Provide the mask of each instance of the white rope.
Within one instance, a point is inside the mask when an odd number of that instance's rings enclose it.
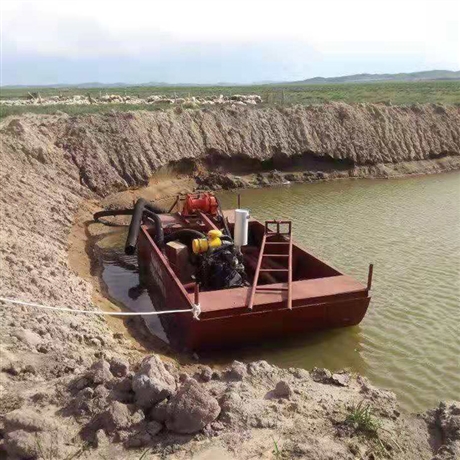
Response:
[[[185,310],[149,311],[151,312],[110,312],[98,310],[91,311],[61,307],[56,307],[12,299],[0,297],[0,301],[12,304],[16,304],[24,306],[44,309],[56,311],[80,314],[90,314],[112,316],[143,316],[158,315],[174,313],[193,313],[194,319],[199,319],[198,317],[201,312],[199,305],[193,305],[193,308]]]

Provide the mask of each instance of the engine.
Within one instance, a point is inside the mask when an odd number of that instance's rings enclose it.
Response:
[[[211,248],[207,251],[197,255],[197,268],[195,277],[203,290],[217,290],[244,286],[246,282],[246,276],[241,252],[236,249],[232,242],[222,241],[222,245],[215,248]]]

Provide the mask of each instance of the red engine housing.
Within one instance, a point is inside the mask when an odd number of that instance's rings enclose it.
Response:
[[[218,199],[211,193],[205,193],[201,193],[187,194],[184,204],[182,212],[183,216],[189,216],[196,215],[196,213],[200,211],[214,216],[218,214]]]

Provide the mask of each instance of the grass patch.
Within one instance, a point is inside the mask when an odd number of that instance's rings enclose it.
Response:
[[[373,415],[371,406],[363,401],[362,401],[352,407],[346,418],[345,423],[353,427],[355,431],[358,435],[362,435],[375,442],[376,454],[381,457],[389,455],[389,449],[392,449],[388,442],[386,447],[380,436],[380,431],[384,431],[389,434],[391,443],[402,453],[402,450],[398,443],[393,439],[391,432],[382,427],[382,422]]]
[[[460,81],[432,81],[428,82],[392,82],[325,84],[307,84],[297,83],[277,85],[230,86],[226,87],[212,86],[184,87],[160,87],[136,86],[124,88],[26,88],[2,88],[0,99],[26,99],[29,92],[38,92],[44,98],[59,95],[70,97],[77,95],[90,95],[95,98],[108,94],[116,94],[144,98],[153,95],[164,95],[170,97],[200,97],[241,94],[259,94],[265,102],[258,107],[302,105],[310,105],[330,102],[361,103],[384,103],[398,105],[408,105],[419,103],[460,104]],[[140,105],[129,104],[110,104],[106,105],[94,105],[70,106],[66,105],[11,107],[0,106],[0,118],[25,113],[38,113],[51,114],[60,111],[73,115],[93,113],[105,113],[114,110],[120,111],[137,110],[158,110],[172,106],[168,104]]]
[[[21,115],[26,113],[45,114],[51,115],[60,112],[66,113],[73,116],[92,114],[109,113],[113,111],[119,112],[136,111],[134,110],[157,111],[172,107],[168,104],[143,105],[135,104],[129,104],[119,103],[121,104],[99,105],[67,105],[41,106],[0,106],[0,119],[13,115]]]
[[[281,459],[282,453],[280,447],[279,449],[278,442],[273,438],[272,437],[273,441],[274,448],[272,452],[275,458],[277,459]]]
[[[2,88],[0,99],[26,99],[29,93],[39,92],[43,98],[59,95],[66,97],[71,97],[75,95],[90,95],[95,98],[108,94],[145,98],[151,95],[164,95],[171,98],[195,96],[199,97],[241,94],[259,94],[267,104],[308,104],[335,101],[340,101],[352,103],[367,102],[390,102],[397,105],[420,103],[444,103],[449,104],[460,103],[460,81],[431,81],[427,82],[386,82],[364,83],[309,84],[295,83],[287,84],[236,86],[207,86],[187,87],[135,86],[124,88],[26,88]]]
[[[371,406],[361,401],[357,405],[353,406],[350,412],[346,418],[346,422],[350,424],[354,427],[356,431],[369,435],[373,436],[377,436],[379,428],[381,428],[381,423],[378,419],[373,416]]]

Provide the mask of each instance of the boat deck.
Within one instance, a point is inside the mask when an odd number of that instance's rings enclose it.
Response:
[[[294,265],[294,280],[292,284],[292,309],[288,308],[287,280],[281,276],[280,262],[275,256],[272,260],[267,256],[274,273],[270,278],[265,277],[254,299],[253,308],[249,308],[251,286],[215,291],[200,291],[195,298],[194,283],[181,282],[165,256],[152,239],[149,226],[143,225],[139,236],[138,249],[139,266],[153,303],[158,310],[179,309],[191,309],[195,302],[199,303],[201,311],[198,321],[191,315],[180,314],[164,315],[160,317],[173,346],[193,350],[223,347],[287,337],[312,331],[352,326],[360,323],[366,313],[370,299],[369,295],[371,276],[370,270],[367,286],[346,275],[294,243],[293,247]],[[250,241],[244,252],[247,271],[250,282],[254,274],[254,268],[258,258],[258,250],[265,228],[260,222],[250,219]],[[161,218],[166,229],[182,228],[186,225],[193,225],[177,215],[167,215]],[[270,255],[280,254],[281,248],[270,247]],[[232,219],[228,219],[231,230],[233,225]]]
[[[293,308],[303,306],[313,305],[332,300],[345,300],[351,298],[367,296],[367,289],[361,283],[346,275],[296,281],[292,282],[292,290]],[[247,305],[250,287],[234,288],[225,294],[220,291],[200,292],[200,305],[202,314],[211,313],[233,313],[247,309]],[[259,292],[255,299],[254,306],[255,311],[286,308],[286,291],[274,291]],[[286,283],[271,284],[269,288],[282,288]],[[193,294],[189,294],[189,298],[193,302]]]

